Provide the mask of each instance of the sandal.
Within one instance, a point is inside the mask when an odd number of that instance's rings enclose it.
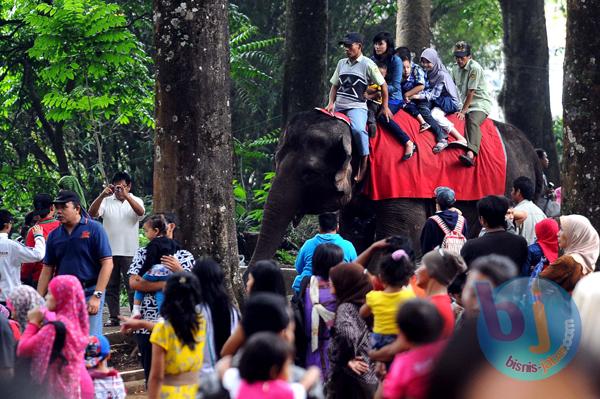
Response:
[[[418,150],[417,144],[415,143],[413,143],[413,148],[411,153],[410,154],[406,154],[401,158],[403,161],[408,160],[413,157],[413,156]]]
[[[419,131],[420,133],[425,131],[429,129],[430,129],[431,126],[426,122],[424,122],[424,123],[420,125],[420,129]]]
[[[464,154],[459,156],[459,159],[463,165],[469,167],[473,167],[475,164],[475,159]]]
[[[432,151],[436,154],[439,153],[447,147],[448,147],[448,141],[445,139],[444,139],[440,141],[434,146]]]

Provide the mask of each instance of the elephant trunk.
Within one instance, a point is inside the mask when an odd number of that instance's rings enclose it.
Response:
[[[250,264],[251,265],[260,260],[271,259],[281,244],[283,237],[290,222],[297,213],[300,201],[300,192],[297,182],[295,183],[290,180],[283,181],[280,177],[276,175],[273,181],[264,209],[262,224],[258,240]]]

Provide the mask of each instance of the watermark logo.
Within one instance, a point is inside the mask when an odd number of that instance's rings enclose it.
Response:
[[[530,381],[548,378],[563,369],[574,357],[578,349],[581,333],[581,320],[576,306],[567,292],[553,282],[543,279],[516,278],[494,289],[488,282],[479,282],[475,285],[480,307],[480,312],[477,323],[477,332],[480,345],[485,356],[492,365],[499,371],[510,377]]]

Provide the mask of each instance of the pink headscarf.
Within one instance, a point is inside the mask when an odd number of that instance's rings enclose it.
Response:
[[[66,328],[65,344],[62,352],[68,364],[64,365],[58,360],[48,365],[56,333],[54,326],[45,326],[37,333],[42,335],[39,341],[43,343],[33,357],[31,374],[35,382],[40,384],[47,380],[49,396],[69,399],[81,397],[80,382],[80,373],[84,358],[84,353],[88,342],[89,330],[89,323],[84,293],[80,282],[76,277],[68,275],[61,275],[52,279],[48,288],[56,302],[55,314],[56,320],[62,322]]]
[[[594,271],[596,262],[598,259],[600,251],[600,239],[598,233],[594,228],[586,217],[581,215],[568,215],[560,217],[560,222],[561,228],[566,239],[566,244],[564,248],[564,254],[572,257],[575,261],[583,266],[583,274],[585,275]]]

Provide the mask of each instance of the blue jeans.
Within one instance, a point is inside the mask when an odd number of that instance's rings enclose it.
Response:
[[[382,114],[377,118],[377,122],[394,135],[403,145],[410,141],[410,138],[403,130],[393,119],[387,120],[385,116]],[[398,112],[401,107],[399,103],[397,104],[389,104],[390,111],[394,114]]]
[[[353,138],[361,156],[365,156],[369,155],[369,137],[367,131],[365,130],[368,117],[368,113],[367,109],[357,108],[341,110],[335,110],[347,115],[350,121]]]
[[[430,107],[430,101],[421,101],[417,104],[419,112],[427,123],[430,125],[430,129],[434,134],[437,143],[444,139],[447,139],[448,135],[440,126],[436,120],[432,117]]]
[[[443,96],[441,96],[434,100],[434,106],[436,106],[443,110],[446,114],[450,114],[458,112],[459,110],[454,102],[453,102],[451,97],[447,95]]]
[[[94,315],[89,315],[89,335],[102,335],[103,331],[103,310],[105,298],[104,292],[101,298],[98,312]],[[84,290],[86,303],[92,297],[95,287],[94,286],[92,290],[88,289]]]
[[[385,334],[371,333],[371,345],[373,350],[377,350],[380,349],[385,346],[390,344],[396,340],[397,336],[396,334]]]

